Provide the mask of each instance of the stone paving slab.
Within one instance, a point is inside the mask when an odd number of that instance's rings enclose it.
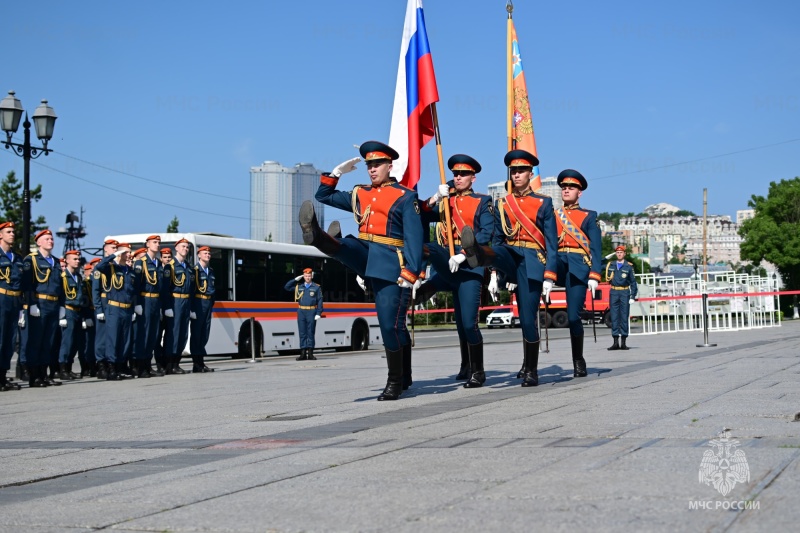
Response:
[[[519,343],[486,345],[487,387],[467,391],[452,379],[459,361],[458,347],[415,350],[414,385],[396,402],[375,402],[385,380],[385,362],[378,351],[351,355],[323,355],[313,365],[278,357],[253,366],[236,361],[215,363],[220,372],[111,383],[85,379],[61,387],[0,393],[0,531],[65,531],[91,528],[136,531],[444,531],[456,530],[521,531],[535,528],[549,531],[690,530],[726,531],[787,530],[800,519],[795,499],[800,487],[800,373],[800,322],[788,322],[777,328],[711,334],[716,348],[696,348],[702,337],[696,333],[631,336],[627,352],[607,352],[608,336],[585,340],[590,377],[572,379],[568,341],[553,339],[550,353],[541,355],[541,386],[523,390],[514,377],[522,359]],[[709,443],[727,429],[746,457],[750,475],[725,496],[699,481],[699,468]],[[737,503],[750,509],[713,508]]]

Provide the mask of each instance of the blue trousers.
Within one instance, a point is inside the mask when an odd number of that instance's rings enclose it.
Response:
[[[190,351],[193,357],[193,362],[198,365],[203,364],[203,358],[206,354],[206,346],[209,339],[213,308],[213,301],[201,299],[194,302],[194,310],[196,315],[196,319],[191,321],[190,328],[191,332],[190,339]],[[313,347],[313,332],[312,335],[312,345],[309,347]],[[302,331],[301,333],[301,345],[302,343]]]
[[[88,363],[96,360],[95,355],[96,318],[93,315],[91,318],[94,324],[92,327],[82,330],[83,340],[82,345],[79,349],[79,357],[82,363],[84,362]]]
[[[83,332],[82,327],[82,318],[80,313],[67,308],[66,313],[67,326],[61,328],[61,339],[58,362],[61,364],[73,363],[74,359],[74,355],[78,350]]]
[[[58,325],[59,305],[57,301],[38,300],[36,304],[40,312],[40,317],[32,317],[28,314],[26,352],[27,364],[33,366],[46,366],[50,364]]]
[[[531,343],[537,342],[540,338],[538,324],[540,300],[543,284],[542,280],[529,279],[524,256],[516,252],[513,248],[506,246],[494,246],[495,258],[493,262],[493,266],[505,273],[509,279],[517,283],[516,296],[523,339]]]
[[[585,304],[586,295],[588,288],[588,280],[584,280],[576,276],[569,272],[566,264],[566,260],[559,258],[558,267],[558,284],[565,287],[568,319],[570,332],[570,336],[575,337],[582,337],[584,334],[584,329],[580,316]]]
[[[131,335],[133,308],[122,309],[124,308],[109,305],[106,312],[105,345],[105,356],[107,361],[113,364],[117,362],[125,362],[127,344]]]
[[[102,361],[109,361],[108,357],[106,357],[106,332],[107,322],[98,320],[95,315],[94,324],[95,322],[95,356],[98,363]],[[110,307],[106,301],[105,306],[106,308]],[[107,320],[108,313],[105,313],[106,319]]]
[[[315,320],[316,310],[310,310],[298,309],[297,315],[298,329],[300,341],[300,348],[302,349],[315,347],[315,336],[316,322]]]
[[[0,373],[10,370],[10,362],[13,356],[15,335],[18,327],[19,313],[21,306],[19,297],[14,297],[6,295],[0,295]]]
[[[622,336],[627,337],[629,333],[628,323],[629,321],[629,311],[630,289],[626,290],[610,290],[609,301],[609,310],[612,322],[612,336]]]
[[[142,307],[143,312],[134,323],[135,353],[135,359],[138,361],[150,362],[153,355],[154,349],[159,339],[158,337],[161,317],[160,302],[157,298],[149,298],[145,298]]]
[[[181,357],[187,343],[189,333],[190,311],[191,311],[189,299],[175,298],[173,306],[173,317],[167,317],[166,320],[164,346],[164,350],[167,357]]]

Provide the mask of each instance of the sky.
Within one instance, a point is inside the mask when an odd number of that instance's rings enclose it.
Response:
[[[31,185],[43,185],[43,199],[33,205],[33,217],[44,215],[53,229],[63,225],[67,212],[85,210],[86,247],[96,246],[105,235],[162,232],[175,215],[182,231],[207,231],[249,238],[249,168],[271,159],[289,167],[306,161],[325,171],[358,154],[353,146],[370,139],[388,141],[406,0],[170,2],[42,1],[31,4],[17,2],[7,8],[6,40],[0,91],[14,90],[29,114],[46,98],[58,116],[50,155],[31,162]],[[580,204],[599,212],[640,212],[648,205],[662,201],[702,214],[704,188],[708,188],[708,213],[734,216],[753,195],[767,195],[769,182],[800,176],[800,3],[788,1],[542,2],[514,1],[514,17],[530,99],[542,176],[554,176],[567,167],[578,169],[590,182]],[[505,176],[506,0],[422,0],[440,98],[437,105],[444,158],[456,153],[468,153],[483,164],[475,188],[482,192]],[[423,147],[420,197],[432,196],[440,179],[435,144]],[[22,180],[23,160],[0,149],[0,172],[14,170]],[[340,180],[341,190],[369,181],[363,164]],[[345,233],[356,230],[350,214],[330,208],[325,221],[341,219]]]

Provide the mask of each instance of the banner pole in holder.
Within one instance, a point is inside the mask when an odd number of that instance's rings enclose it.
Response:
[[[695,345],[698,347],[716,347],[717,343],[709,344],[708,340],[708,296],[707,292],[703,291],[702,298],[703,325],[704,337],[704,343]]]
[[[249,320],[250,322],[250,330],[251,336],[250,334],[251,352],[251,359],[246,362],[251,363],[259,363],[262,361],[256,359],[255,355],[256,349],[255,347],[256,343],[255,329],[254,326],[255,318],[251,316]]]

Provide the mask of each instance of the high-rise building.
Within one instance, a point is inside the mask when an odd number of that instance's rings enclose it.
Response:
[[[324,229],[324,213],[322,204],[314,199],[319,183],[320,172],[310,163],[299,163],[292,168],[283,167],[278,161],[265,161],[261,166],[251,167],[250,234],[250,239],[299,244],[303,244],[302,233],[298,221],[299,208],[305,200],[313,200],[319,223]]]
[[[554,210],[563,206],[563,201],[561,197],[561,191],[559,186],[558,186],[556,177],[547,177],[542,179],[542,187],[538,194],[550,196],[552,198]],[[489,184],[487,194],[492,197],[493,202],[500,198],[504,197],[507,193],[506,187],[507,181],[506,181]]]

